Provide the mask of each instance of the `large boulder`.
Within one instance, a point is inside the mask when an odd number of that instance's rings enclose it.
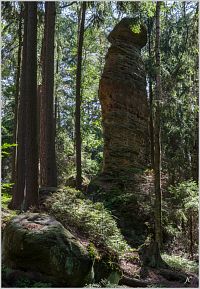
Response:
[[[80,287],[92,281],[93,276],[93,262],[89,256],[88,252],[79,241],[77,241],[73,235],[51,216],[45,214],[33,213],[26,213],[18,216],[14,218],[6,225],[3,238],[3,264],[10,268],[39,273],[45,276],[46,280],[54,284],[61,286]]]

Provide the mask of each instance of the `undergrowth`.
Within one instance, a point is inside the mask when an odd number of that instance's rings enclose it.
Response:
[[[198,274],[198,265],[195,261],[189,260],[185,258],[179,256],[173,255],[172,256],[165,253],[166,254],[162,254],[162,257],[166,263],[170,266],[175,269],[182,270],[185,272]]]
[[[55,193],[46,201],[46,205],[48,209],[65,227],[72,226],[87,235],[88,239],[94,243],[97,247],[102,245],[104,247],[108,249],[108,251],[114,252],[117,256],[121,256],[126,252],[131,250],[130,248],[124,239],[120,231],[114,218],[108,210],[104,207],[103,203],[98,202],[94,203],[90,200],[85,197],[83,193],[67,186],[66,188]]]
[[[5,208],[6,210],[9,203],[10,202],[12,197],[11,194],[8,193],[3,191],[2,189],[1,198],[1,204],[2,208]]]

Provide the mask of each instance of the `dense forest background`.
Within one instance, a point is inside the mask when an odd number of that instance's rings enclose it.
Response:
[[[39,185],[33,184],[37,190],[47,187],[51,190],[58,188],[73,187],[86,194],[88,185],[93,178],[101,172],[103,167],[103,148],[104,144],[100,102],[98,97],[99,83],[104,67],[106,54],[110,45],[106,37],[123,17],[132,17],[146,25],[148,40],[141,53],[145,65],[147,97],[150,114],[149,123],[149,163],[145,170],[146,180],[149,185],[147,202],[143,204],[143,209],[149,217],[146,223],[147,235],[153,238],[155,231],[154,202],[157,196],[154,191],[154,181],[156,144],[154,148],[153,142],[158,140],[160,147],[160,199],[162,194],[160,217],[162,224],[162,250],[167,261],[180,262],[187,259],[186,263],[194,267],[198,258],[198,117],[199,70],[198,31],[199,5],[197,1],[179,2],[172,1],[158,2],[145,1],[137,2],[56,2],[53,7],[46,2],[37,2],[37,35],[25,34],[26,19],[24,2],[2,2],[2,119],[1,123],[2,139],[2,201],[3,211],[12,215],[15,209],[19,213],[37,204],[37,193],[21,208],[19,176],[25,170],[31,176],[33,169],[32,164],[39,161]],[[33,133],[36,127],[40,133],[38,144],[38,151],[27,151],[34,156],[25,169],[22,163],[16,165],[16,151],[28,142],[35,142],[34,138],[19,138],[26,126]],[[31,102],[27,110],[32,119],[26,122],[22,105],[23,79],[27,74],[26,82],[31,95],[35,92],[30,74],[37,70],[37,103]],[[23,64],[24,54],[23,43],[26,36],[31,41],[26,52],[33,61]],[[158,73],[160,81],[160,97],[158,97]],[[32,127],[34,117],[41,120]],[[158,33],[156,22],[158,15],[160,24]],[[37,56],[30,53],[35,46]],[[70,211],[76,214],[76,209],[72,206]],[[184,259],[170,259],[174,255]],[[160,3],[159,16],[157,4]],[[24,65],[28,67],[24,74]],[[141,244],[138,239],[135,244]],[[48,175],[47,168],[51,168]]]

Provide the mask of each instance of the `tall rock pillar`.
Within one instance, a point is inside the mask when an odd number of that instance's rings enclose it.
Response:
[[[147,146],[148,124],[148,116],[145,73],[144,66],[141,56],[141,48],[147,43],[147,35],[145,27],[135,24],[134,20],[129,18],[125,18],[118,23],[108,37],[108,39],[111,44],[107,54],[104,70],[100,81],[99,94],[102,110],[102,121],[104,133],[104,161],[103,172],[127,170],[135,168],[144,168],[147,164]]]
[[[102,111],[102,120],[104,139],[104,145],[103,170],[102,174],[96,177],[89,187],[89,191],[92,195],[94,200],[101,200],[111,209],[114,215],[117,215],[119,223],[128,239],[137,239],[136,235],[139,235],[143,233],[145,217],[141,217],[141,204],[145,199],[141,197],[145,182],[143,176],[144,169],[147,167],[148,159],[148,118],[149,114],[148,109],[146,87],[146,80],[144,64],[141,58],[141,48],[144,47],[147,41],[147,32],[145,26],[136,23],[135,19],[129,18],[123,18],[115,27],[108,37],[108,39],[111,44],[107,54],[104,68],[99,87],[99,95]],[[135,227],[140,224],[139,230]]]

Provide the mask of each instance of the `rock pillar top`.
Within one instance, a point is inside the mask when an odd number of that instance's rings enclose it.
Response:
[[[139,23],[136,19],[132,18],[123,18],[115,27],[111,32],[108,37],[108,39],[111,44],[116,44],[114,43],[118,41],[122,41],[125,43],[130,43],[141,48],[145,46],[147,42],[147,30],[145,25]]]

